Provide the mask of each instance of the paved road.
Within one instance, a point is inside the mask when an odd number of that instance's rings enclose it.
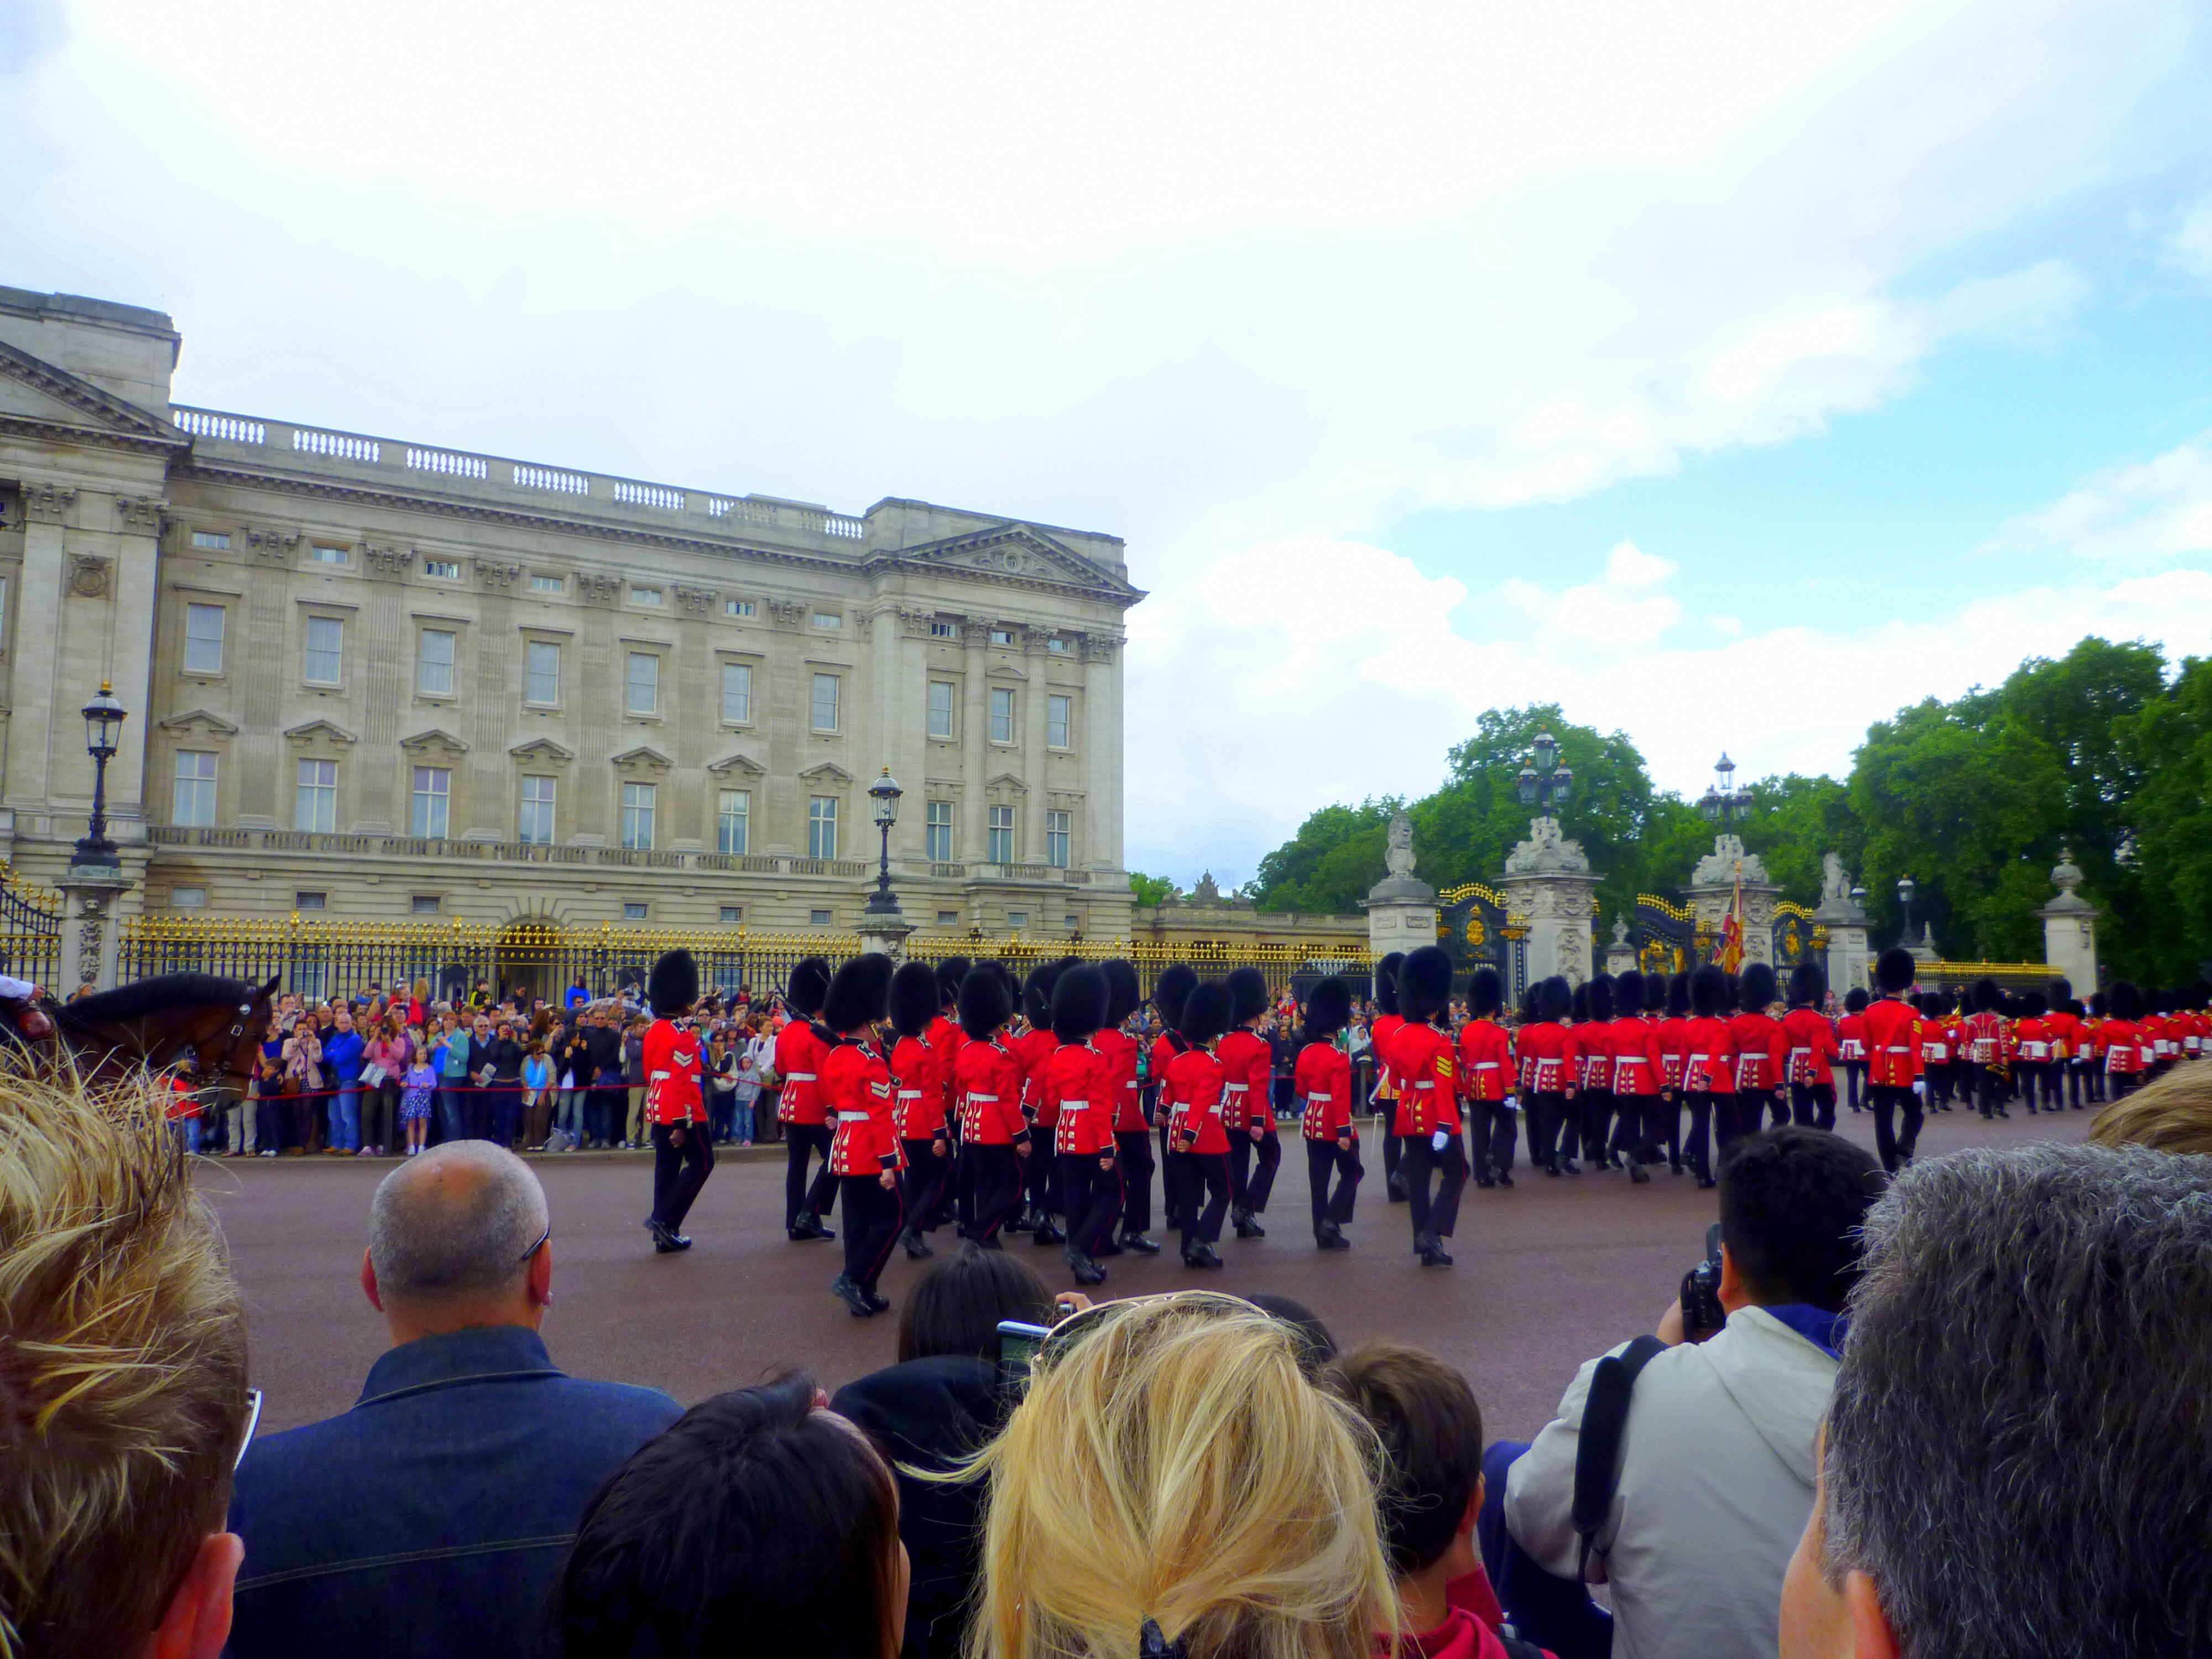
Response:
[[[1526,1438],[1541,1426],[1580,1361],[1654,1325],[1715,1216],[1712,1195],[1665,1174],[1640,1189],[1616,1173],[1548,1180],[1523,1173],[1512,1192],[1468,1191],[1451,1270],[1422,1270],[1411,1260],[1405,1208],[1382,1202],[1379,1154],[1374,1147],[1349,1253],[1316,1253],[1305,1227],[1304,1164],[1278,1188],[1265,1241],[1224,1240],[1225,1271],[1194,1274],[1173,1255],[1113,1261],[1108,1295],[1191,1285],[1291,1294],[1315,1309],[1344,1344],[1382,1334],[1417,1340],[1461,1366],[1474,1382],[1492,1434]],[[838,1245],[791,1245],[781,1234],[782,1164],[723,1159],[687,1224],[697,1246],[684,1255],[654,1256],[640,1224],[651,1183],[647,1160],[635,1155],[573,1155],[536,1161],[551,1199],[556,1300],[544,1328],[556,1361],[577,1375],[657,1385],[686,1403],[802,1364],[830,1388],[893,1359],[896,1315],[855,1322],[827,1291],[839,1265]],[[248,1304],[253,1381],[267,1393],[265,1426],[279,1429],[344,1410],[385,1340],[358,1285],[368,1202],[388,1162],[226,1160],[206,1165],[201,1184],[220,1212]],[[2087,1112],[1983,1123],[1962,1112],[1932,1117],[1920,1148],[1925,1156],[1970,1145],[2082,1136]],[[1056,1252],[1015,1240],[1055,1286],[1068,1283]],[[896,1302],[915,1268],[896,1255],[883,1288]],[[1843,1129],[1871,1146],[1871,1118],[1845,1115]]]

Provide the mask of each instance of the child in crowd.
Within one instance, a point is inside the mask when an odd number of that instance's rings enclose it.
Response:
[[[543,1148],[550,1131],[551,1067],[543,1039],[532,1038],[523,1069],[524,1095],[524,1146],[532,1149]]]
[[[410,1030],[413,1061],[406,1074],[406,1085],[402,1099],[401,1115],[406,1132],[405,1157],[416,1156],[423,1150],[438,1076],[431,1062],[431,1054],[423,1048],[420,1030]]]

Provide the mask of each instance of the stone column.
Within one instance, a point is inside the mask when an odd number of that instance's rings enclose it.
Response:
[[[1401,809],[1393,817],[1389,836],[1386,877],[1371,889],[1360,906],[1368,914],[1370,948],[1376,958],[1394,951],[1403,952],[1437,943],[1437,893],[1431,886],[1415,877],[1410,818]]]
[[[1600,880],[1578,844],[1564,837],[1558,820],[1543,817],[1531,821],[1530,838],[1517,844],[1496,884],[1506,897],[1509,914],[1525,918],[1528,931],[1525,944],[1527,979],[1531,983],[1558,975],[1574,986],[1587,981],[1592,974],[1594,895]]]
[[[2063,847],[2060,863],[2050,872],[2058,893],[2035,914],[2045,922],[2045,960],[2051,967],[2054,977],[2065,977],[2072,986],[2075,995],[2085,1000],[2098,988],[2098,962],[2094,925],[2100,911],[2075,893],[2084,877]]]
[[[118,867],[74,867],[57,883],[64,896],[65,907],[60,945],[59,985],[47,988],[59,999],[66,999],[85,986],[97,991],[112,988],[117,984],[120,899],[131,884]]]
[[[898,913],[872,913],[864,909],[858,930],[861,952],[887,955],[896,961],[903,957],[906,940],[915,928]]]
[[[1771,926],[1782,889],[1770,881],[1761,859],[1746,850],[1740,836],[1724,832],[1716,838],[1715,851],[1699,860],[1683,893],[1698,920],[1717,938],[1740,882],[1743,896],[1744,962],[1772,962]]]
[[[1821,902],[1811,920],[1826,933],[1825,970],[1829,988],[1839,1000],[1855,988],[1871,991],[1869,920],[1862,906],[1852,896],[1852,887],[1838,854],[1831,853],[1824,857],[1824,882]]]

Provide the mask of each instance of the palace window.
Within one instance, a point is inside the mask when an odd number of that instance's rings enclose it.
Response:
[[[442,908],[441,896],[417,894],[410,896],[410,914],[420,915],[441,914]]]
[[[1072,839],[1072,813],[1066,811],[1052,810],[1046,813],[1046,863],[1051,866],[1064,869],[1069,866]]]
[[[757,615],[756,605],[754,601],[735,599],[728,599],[724,601],[724,615],[736,618],[751,618]]]
[[[556,838],[556,779],[552,776],[525,775],[521,780],[519,824],[519,839],[526,845],[550,845]]]
[[[637,901],[625,901],[623,907],[623,916],[625,921],[643,921],[649,919],[649,907],[647,902]]]
[[[343,566],[349,562],[349,549],[331,545],[318,544],[311,547],[310,562],[331,565]]]
[[[721,719],[726,722],[741,724],[750,722],[752,683],[751,665],[741,663],[724,663],[722,670],[721,700]]]
[[[808,857],[817,860],[835,860],[837,855],[838,801],[836,798],[816,796],[810,799],[808,828]]]
[[[311,684],[333,685],[341,684],[343,629],[343,622],[334,618],[311,616],[307,621],[305,665],[305,679]]]
[[[170,895],[170,904],[173,908],[186,909],[204,908],[206,901],[206,889],[197,886],[180,886],[173,889]]]
[[[457,636],[453,632],[441,630],[424,630],[419,637],[417,695],[437,696],[453,696]]]
[[[424,565],[424,573],[427,577],[441,579],[458,579],[461,574],[459,562],[456,561],[426,559]]]
[[[188,673],[220,674],[223,669],[223,649],[226,612],[222,605],[192,604],[187,606],[184,667]]]
[[[647,783],[623,783],[623,787],[620,826],[620,846],[625,849],[648,850],[653,847],[657,805],[657,786]]]
[[[930,634],[933,638],[946,639],[954,638],[957,631],[955,623],[948,622],[933,620],[930,624]]]
[[[210,827],[216,823],[217,757],[214,752],[183,750],[177,754],[173,817],[173,822],[179,826]]]
[[[565,580],[562,576],[553,574],[532,574],[530,579],[530,588],[536,592],[557,594],[565,592]]]
[[[1067,641],[1059,636],[1051,636],[1047,639],[1046,647],[1048,653],[1057,654],[1065,653],[1067,647]]]
[[[1015,740],[1014,722],[1014,692],[1010,689],[993,688],[989,695],[990,740],[994,743],[1011,744]]]
[[[951,682],[933,680],[928,683],[927,729],[930,738],[951,739],[954,735],[954,686]]]
[[[298,911],[322,911],[327,908],[327,895],[325,890],[302,890],[295,892],[294,908]]]
[[[533,704],[551,705],[558,703],[561,650],[557,643],[532,640],[526,644],[525,701]]]
[[[627,696],[626,707],[631,715],[653,715],[658,708],[659,656],[647,653],[630,653],[628,657]]]
[[[663,603],[663,591],[658,587],[632,586],[629,590],[629,603],[641,606],[660,606]]]
[[[842,618],[841,614],[819,611],[815,611],[812,618],[813,625],[819,629],[842,629]]]
[[[295,830],[331,834],[335,830],[337,784],[337,764],[335,761],[303,759],[298,762],[295,800]]]
[[[994,806],[988,808],[988,862],[1000,865],[1009,865],[1016,862],[1015,824],[1015,809],[1011,806]]]
[[[726,925],[742,924],[744,919],[743,906],[726,904],[720,907],[720,921]]]
[[[1010,931],[1019,932],[1028,928],[1030,919],[1029,912],[1024,911],[1008,911],[1007,915],[1007,924]]]
[[[717,845],[719,852],[725,854],[744,854],[749,848],[750,792],[725,789],[720,793]]]
[[[932,861],[948,862],[954,859],[954,805],[951,801],[932,800],[926,806],[926,854]]]
[[[1003,629],[993,629],[990,634],[990,641],[993,646],[997,647],[1011,647],[1014,643],[1013,630]]]
[[[1069,748],[1072,708],[1072,697],[1061,695],[1054,695],[1048,697],[1048,745],[1057,750]]]
[[[832,910],[826,908],[817,908],[810,910],[810,925],[817,927],[828,927],[833,925],[834,918]]]
[[[840,683],[838,675],[817,673],[811,678],[811,728],[817,732],[835,732],[838,726]]]
[[[415,836],[444,839],[449,833],[450,814],[451,771],[445,768],[417,766],[412,769],[411,832]]]
[[[190,538],[192,548],[214,550],[227,550],[231,545],[231,538],[228,532],[193,531]]]
[[[959,913],[956,910],[940,910],[936,913],[937,918],[937,925],[943,927],[957,927],[959,921]]]

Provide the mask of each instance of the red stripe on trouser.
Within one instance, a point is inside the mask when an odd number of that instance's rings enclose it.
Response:
[[[896,1183],[889,1191],[896,1210],[896,1218],[886,1231],[884,1243],[878,1254],[870,1264],[862,1279],[864,1285],[872,1286],[877,1281],[899,1236],[904,1231],[906,1212],[902,1193]],[[853,1221],[848,1210],[846,1224],[850,1226]]]

